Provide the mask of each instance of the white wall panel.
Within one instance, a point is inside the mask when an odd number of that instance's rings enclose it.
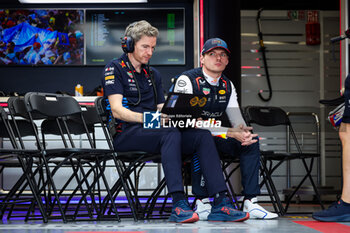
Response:
[[[256,18],[257,11],[241,11],[241,63],[242,67],[241,74],[241,94],[242,106],[254,105],[265,106],[276,106],[281,107],[287,111],[297,111],[314,112],[320,116],[325,136],[323,142],[326,148],[323,152],[326,163],[322,172],[326,176],[325,183],[337,186],[339,182],[331,183],[328,174],[331,167],[339,168],[339,160],[331,158],[339,156],[339,140],[335,131],[330,127],[323,114],[328,114],[330,108],[324,110],[318,101],[322,98],[331,99],[339,96],[339,45],[334,46],[334,50],[329,42],[330,38],[339,34],[339,16],[337,12],[320,11],[321,34],[321,45],[306,45],[305,38],[306,11],[305,18],[300,20],[290,19],[287,11],[263,11],[261,15],[261,25],[266,53],[267,63],[273,92],[272,99],[268,102],[262,101],[258,96],[259,91],[263,89],[263,97],[268,96],[265,72],[261,54],[258,50],[260,46],[258,42],[258,30]],[[313,125],[308,116],[301,119],[292,119],[296,125],[299,140],[303,140],[303,150],[309,152],[315,152],[319,149],[316,144]],[[285,135],[278,132],[258,132],[263,139],[260,141],[262,150],[283,150],[286,145]],[[286,188],[287,166],[282,166],[276,172],[274,179],[279,190]],[[300,162],[292,162],[291,167],[291,177],[292,185],[296,185],[303,170]],[[330,175],[334,178],[340,176],[339,169],[335,169]],[[313,176],[317,179],[317,162],[313,166]]]

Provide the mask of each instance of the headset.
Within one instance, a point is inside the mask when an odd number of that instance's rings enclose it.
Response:
[[[137,102],[133,102],[129,100],[128,99],[129,104],[134,105],[132,106],[137,106],[141,101],[141,93],[140,88],[138,82],[134,73],[134,67],[130,63],[126,61],[127,62],[125,62],[128,68],[131,72],[136,85],[136,86],[138,93],[138,98]],[[153,72],[148,63],[146,66],[146,68],[148,73],[152,84],[154,95],[155,106],[156,104],[157,106],[158,95],[157,97],[157,92],[154,80],[153,73]]]
[[[133,38],[129,36],[126,36],[121,38],[121,46],[124,53],[132,53],[134,50],[134,42]]]
[[[127,32],[126,30],[125,35],[124,37],[119,38],[121,39],[121,45],[123,52],[128,53],[132,53],[134,50],[134,39],[130,36],[126,36],[127,34],[130,34],[130,30],[138,23],[136,22],[134,22],[127,27]]]

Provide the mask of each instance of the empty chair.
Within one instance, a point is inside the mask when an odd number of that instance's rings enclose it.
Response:
[[[45,169],[45,173],[46,180],[41,191],[44,192],[48,189],[47,196],[50,203],[49,208],[49,213],[52,213],[54,206],[57,205],[61,217],[64,221],[77,219],[79,210],[88,213],[79,215],[91,219],[100,219],[104,217],[100,207],[95,201],[95,196],[93,189],[96,184],[100,179],[103,183],[108,194],[110,190],[104,172],[104,167],[107,159],[113,159],[112,151],[108,149],[96,149],[92,139],[81,108],[77,101],[72,96],[47,93],[38,93],[32,92],[25,95],[25,102],[29,117],[34,127],[34,116],[39,115],[43,121],[41,127],[45,138],[47,134],[58,134],[61,144],[57,144],[49,148],[41,144],[39,131],[35,129],[35,137],[41,153],[42,165]],[[63,167],[71,171],[71,176],[65,181],[58,180],[65,185],[58,192],[55,176]],[[84,134],[88,142],[88,146],[83,148],[76,147],[77,142],[74,139],[74,133],[81,130]],[[66,187],[73,181],[76,187],[68,199],[64,208],[60,199]],[[68,208],[73,195],[78,198],[78,203],[72,215],[67,215]],[[113,218],[120,220],[114,203],[110,203],[112,208],[116,214]],[[79,118],[81,124],[73,124],[69,121],[75,117]],[[86,173],[82,164],[90,163],[90,168]],[[87,178],[94,173],[92,182]],[[49,163],[55,164],[54,168],[50,169]],[[80,208],[84,204],[85,209]]]
[[[25,149],[18,140],[19,136],[13,129],[13,122],[11,124],[7,114],[0,106],[0,138],[8,138],[11,148],[0,149],[0,159],[1,173],[5,167],[20,167],[23,172],[16,182],[2,200],[1,205],[1,218],[4,216],[5,212],[8,212],[8,219],[11,214],[14,204],[22,202],[26,202],[30,201],[31,205],[37,205],[44,222],[48,221],[47,215],[44,210],[44,206],[42,201],[38,193],[39,188],[32,171],[33,163],[33,157],[38,154],[38,150],[31,150]],[[29,186],[31,193],[23,198],[22,196],[24,188]],[[25,220],[28,220],[29,215],[31,211],[27,211],[27,214]],[[7,208],[10,204],[11,208],[7,210]],[[27,134],[23,133],[24,137]]]
[[[271,128],[275,126],[283,126],[283,131],[284,129],[286,135],[290,135],[290,139],[293,143],[297,151],[293,153],[286,150],[285,152],[277,151],[262,151],[262,166],[266,171],[266,175],[269,180],[272,180],[271,176],[276,169],[282,164],[287,161],[296,160],[301,161],[302,166],[304,169],[305,173],[303,177],[299,183],[292,192],[285,201],[286,205],[284,208],[283,212],[287,212],[290,203],[295,194],[297,193],[307,179],[310,181],[316,197],[323,209],[323,206],[319,193],[311,174],[313,165],[314,159],[320,157],[320,153],[307,153],[303,152],[300,146],[293,128],[289,118],[287,114],[283,109],[276,107],[267,107],[249,106],[245,108],[245,112],[248,123],[258,125],[267,132],[271,132]],[[267,162],[270,162],[270,166],[267,166]],[[263,132],[258,136],[262,136]],[[309,160],[309,163],[306,161]]]

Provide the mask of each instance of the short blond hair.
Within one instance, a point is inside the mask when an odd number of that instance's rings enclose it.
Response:
[[[144,20],[142,20],[129,24],[127,27],[125,31],[125,36],[131,37],[134,41],[135,43],[139,41],[140,40],[142,36],[154,37],[158,37],[159,33],[158,29],[157,28],[152,26],[151,24]]]

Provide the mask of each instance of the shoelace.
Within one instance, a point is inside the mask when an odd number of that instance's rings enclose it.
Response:
[[[223,201],[223,205],[233,209],[236,210],[236,209],[229,199],[227,198]]]
[[[328,209],[334,208],[338,208],[340,204],[340,201],[335,201],[337,202],[334,202],[330,205]]]
[[[182,200],[178,202],[178,206],[176,206],[184,210],[189,210],[189,206],[186,202],[185,200]]]

